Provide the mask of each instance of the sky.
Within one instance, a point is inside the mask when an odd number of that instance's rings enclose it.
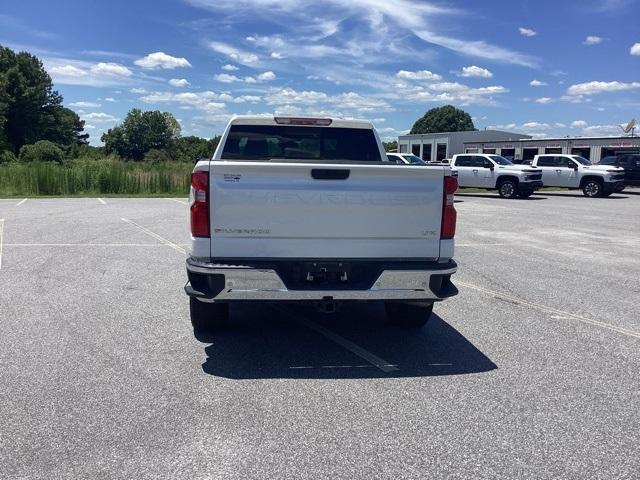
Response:
[[[573,135],[592,136],[620,134],[619,126],[640,115],[640,0],[487,0],[482,2],[397,0],[69,0],[1,0],[0,5],[0,45],[38,55],[65,100],[65,105],[80,114],[93,145],[100,145],[100,134],[120,122],[131,108],[172,112],[182,125],[182,134],[209,138],[221,133],[232,115],[257,114],[337,116],[370,119],[385,140],[408,132],[414,121],[430,108],[450,103],[470,112],[477,129],[504,129],[540,137]]]

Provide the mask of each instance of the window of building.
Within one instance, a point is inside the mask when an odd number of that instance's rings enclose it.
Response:
[[[407,145],[405,144],[400,144],[399,147],[399,153],[407,153]]]
[[[432,145],[430,144],[423,144],[422,160],[426,162],[430,162],[432,157],[431,156]]]
[[[571,149],[571,153],[574,155],[578,155],[587,159],[590,160],[591,147],[575,147]]]
[[[523,161],[528,161],[533,160],[533,158],[537,155],[539,150],[536,146],[532,148],[523,148]]]
[[[545,150],[545,154],[562,154],[562,148],[560,147],[546,147]]]
[[[447,156],[447,144],[445,143],[438,143],[437,146],[436,161],[440,162],[444,160]]]
[[[413,155],[419,156],[420,154],[420,145],[418,144],[413,144],[411,148],[411,151]]]

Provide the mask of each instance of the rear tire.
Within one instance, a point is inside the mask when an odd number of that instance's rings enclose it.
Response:
[[[518,193],[518,188],[516,182],[512,180],[503,180],[498,186],[498,192],[501,197],[507,199],[512,199],[517,197]]]
[[[603,187],[601,182],[597,180],[588,180],[582,185],[583,194],[588,197],[594,198],[595,197],[601,197],[603,194]]]
[[[191,321],[194,331],[198,333],[204,333],[214,331],[223,327],[227,322],[229,314],[229,305],[226,303],[212,303],[202,302],[195,298],[190,297],[190,313]]]
[[[433,304],[423,303],[385,302],[385,308],[388,320],[395,325],[406,328],[419,328],[425,325],[431,316],[433,309]]]

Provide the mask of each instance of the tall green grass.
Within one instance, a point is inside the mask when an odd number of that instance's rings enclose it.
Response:
[[[113,194],[131,195],[178,194],[188,194],[192,165],[188,163],[168,162],[159,163],[137,162],[127,162],[116,159],[104,159],[98,160],[78,159],[69,161],[63,165],[52,163],[11,163],[0,165],[0,196],[72,195]]]

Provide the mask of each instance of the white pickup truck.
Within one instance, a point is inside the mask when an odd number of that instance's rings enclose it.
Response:
[[[573,189],[582,189],[584,195],[588,197],[595,197],[608,196],[617,191],[621,191],[624,187],[625,172],[623,168],[607,165],[594,165],[588,160],[578,155],[562,154],[535,155],[531,166],[542,169],[544,186],[566,187]]]
[[[457,175],[459,186],[463,188],[471,187],[498,190],[499,195],[503,198],[526,198],[543,186],[542,171],[531,166],[514,164],[505,158],[494,154],[456,154],[451,161],[451,168]]]
[[[398,166],[388,161],[378,137],[370,122],[321,118],[261,117],[235,117],[229,124],[212,159],[198,162],[192,174],[190,195],[191,253],[186,263],[188,279],[185,289],[190,298],[191,320],[195,331],[206,331],[221,326],[228,317],[229,303],[250,301],[271,302],[283,301],[311,302],[326,312],[333,311],[341,301],[384,301],[389,319],[403,325],[422,326],[430,316],[434,303],[457,294],[450,277],[458,269],[453,259],[456,216],[453,199],[457,184],[448,167]]]

